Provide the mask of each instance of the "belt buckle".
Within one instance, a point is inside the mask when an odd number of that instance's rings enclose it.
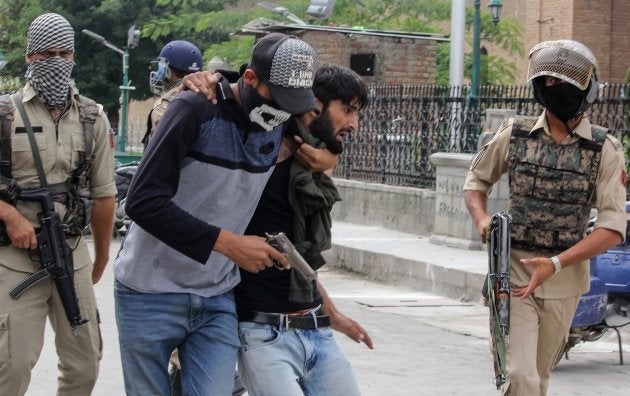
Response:
[[[290,315],[286,314],[285,316],[284,314],[284,326],[286,330],[290,329],[291,320],[290,319]]]

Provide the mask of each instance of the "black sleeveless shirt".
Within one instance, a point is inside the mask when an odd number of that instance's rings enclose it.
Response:
[[[235,295],[238,312],[245,312],[257,311],[266,312],[290,312],[308,309],[315,307],[323,302],[315,281],[313,285],[313,303],[298,303],[289,301],[290,271],[282,270],[272,267],[256,274],[240,269],[241,281],[235,289]],[[294,214],[288,199],[288,189],[290,169],[295,157],[291,157],[277,164],[263,192],[254,214],[244,234],[263,236],[267,233],[284,232],[290,240],[293,240],[293,226]]]

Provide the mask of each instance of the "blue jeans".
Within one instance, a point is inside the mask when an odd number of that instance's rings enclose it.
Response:
[[[349,361],[336,343],[331,327],[326,327],[315,329],[279,329],[274,326],[249,322],[239,322],[239,336],[241,340],[241,348],[239,352],[239,372],[250,396],[356,396],[360,395],[357,383]]]
[[[170,396],[170,382],[168,372],[169,357],[174,349],[178,348],[182,372],[182,390],[184,395],[216,396],[231,395],[239,341],[237,335],[237,321],[233,293],[229,292],[218,296],[207,298],[192,294],[178,294],[174,293],[156,294],[138,292],[127,287],[119,281],[115,281],[116,316],[125,386],[127,396],[163,395]]]

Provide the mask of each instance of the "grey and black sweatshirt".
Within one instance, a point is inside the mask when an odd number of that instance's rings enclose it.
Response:
[[[133,221],[120,251],[114,263],[116,279],[134,290],[149,293],[190,293],[207,297],[219,295],[233,288],[239,281],[238,268],[226,257],[212,250],[221,228],[241,235],[249,223],[278,156],[284,123],[269,132],[250,122],[234,100],[221,101],[216,107],[201,95],[185,91],[169,105],[145,154],[128,192],[126,210]]]

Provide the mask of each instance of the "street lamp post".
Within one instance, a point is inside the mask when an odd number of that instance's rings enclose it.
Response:
[[[82,32],[89,36],[108,48],[114,50],[122,56],[123,79],[121,87],[120,85],[122,99],[121,100],[121,120],[119,121],[120,127],[120,134],[118,144],[118,152],[126,152],[126,138],[127,116],[128,92],[131,90],[135,90],[135,87],[129,85],[128,73],[129,65],[129,55],[127,47],[123,50],[110,43],[103,37],[87,29],[83,29]]]
[[[480,76],[480,32],[481,28],[480,5],[480,0],[474,0],[473,41],[473,58],[471,74],[471,89],[467,99],[467,103],[471,113],[470,126],[471,124],[470,136],[478,137],[480,132],[480,103],[478,97],[478,92]],[[500,0],[490,0],[488,6],[492,15],[492,20],[495,25],[499,22],[499,16],[502,5]]]
[[[336,0],[311,0],[306,13],[309,18],[328,18],[331,14]],[[292,13],[286,8],[278,5],[272,2],[257,2],[258,6],[269,10],[275,13],[282,15],[296,24],[301,25],[307,25],[309,24]]]
[[[500,19],[500,15],[502,7],[502,4],[500,0],[490,0],[488,6],[490,10],[492,18],[492,22],[496,25],[499,21]]]
[[[129,85],[128,73],[129,65],[129,55],[126,47],[122,55],[123,63],[123,83],[120,87],[122,96],[121,111],[122,124],[120,130],[121,128],[121,134],[119,144],[119,151],[126,152],[126,144],[127,138],[126,133],[128,116],[127,115],[128,99],[129,91],[135,89],[135,87]]]
[[[292,13],[286,8],[278,5],[272,2],[258,2],[257,4],[258,6],[269,10],[275,13],[282,15],[293,22],[300,25],[307,25],[307,23]]]
[[[474,0],[473,42],[473,59],[471,81],[471,97],[477,97],[480,77],[480,23],[481,25],[480,16],[480,0]],[[492,16],[492,21],[495,25],[499,22],[502,5],[501,0],[490,0],[488,6]]]
[[[480,65],[480,0],[474,0],[474,9],[473,32],[473,56],[471,76],[471,96],[477,97],[478,92],[477,92],[479,83]]]

